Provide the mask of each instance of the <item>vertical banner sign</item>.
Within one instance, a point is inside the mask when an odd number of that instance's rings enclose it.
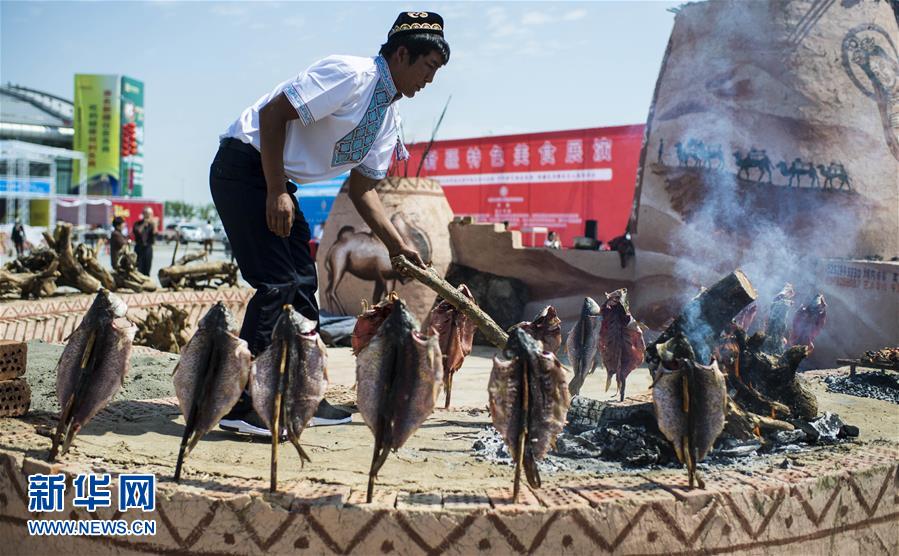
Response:
[[[87,190],[89,194],[100,195],[119,195],[120,183],[120,81],[118,76],[102,75],[76,74],[75,79],[74,112],[74,149],[85,153],[87,160]],[[79,164],[75,161],[74,176],[79,176]]]
[[[472,216],[481,222],[508,222],[509,228],[521,230],[523,243],[530,246],[532,240],[541,247],[548,231],[557,231],[564,246],[571,247],[575,237],[584,235],[587,220],[597,221],[597,239],[606,242],[625,233],[632,206],[637,168],[644,130],[644,125],[635,125],[435,142],[423,164],[421,175],[439,181],[456,216]],[[426,145],[419,143],[408,146],[410,175],[414,175]],[[401,164],[394,171],[402,174],[405,165]]]
[[[140,81],[123,75],[121,79],[121,170],[120,181],[122,185],[120,196],[142,197],[143,173],[144,112],[144,84]]]

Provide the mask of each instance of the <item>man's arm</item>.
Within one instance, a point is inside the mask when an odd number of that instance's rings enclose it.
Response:
[[[376,236],[385,244],[391,257],[402,254],[414,264],[425,267],[417,250],[407,244],[387,217],[379,197],[374,188],[378,181],[367,177],[354,170],[350,172],[349,196],[357,211]]]
[[[278,236],[287,237],[290,233],[294,219],[294,206],[289,194],[286,190],[283,157],[287,122],[299,118],[298,114],[282,91],[259,111],[261,154],[263,170],[267,186],[266,219],[269,229]]]

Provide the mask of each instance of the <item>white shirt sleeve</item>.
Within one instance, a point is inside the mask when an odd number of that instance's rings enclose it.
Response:
[[[297,111],[305,127],[335,112],[356,92],[358,73],[349,65],[336,57],[329,57],[318,62],[310,67],[285,86],[284,93]]]
[[[386,176],[398,146],[405,152],[399,137],[399,116],[394,105],[390,109],[391,114],[387,114],[382,129],[367,155],[355,169],[367,177],[374,179],[382,179]]]

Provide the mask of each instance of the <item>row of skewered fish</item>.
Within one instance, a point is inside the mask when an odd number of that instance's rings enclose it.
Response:
[[[507,343],[495,357],[488,387],[490,412],[495,427],[503,437],[515,463],[515,492],[517,496],[522,469],[528,483],[535,488],[541,485],[536,463],[546,455],[564,426],[572,395],[578,394],[587,376],[601,363],[607,370],[606,390],[614,377],[623,401],[627,377],[644,359],[643,331],[629,312],[626,289],[610,292],[602,305],[586,297],[579,320],[567,336],[566,347],[573,372],[572,378],[555,355],[562,343],[561,323],[552,307],[547,307],[531,321],[519,323],[509,330]],[[254,360],[245,342],[237,337],[237,324],[223,304],[218,303],[201,319],[197,331],[184,348],[174,373],[175,391],[186,422],[174,477],[179,481],[184,458],[233,406],[249,386],[256,411],[272,432],[271,489],[276,490],[278,443],[284,436],[294,445],[302,462],[310,460],[300,444],[300,436],[324,396],[327,385],[327,352],[316,330],[317,324],[286,306],[275,327],[270,346]],[[441,386],[446,390],[445,407],[450,405],[453,376],[471,351],[475,325],[465,314],[446,301],[439,301],[422,327],[394,293],[383,302],[368,309],[359,317],[353,336],[353,351],[357,359],[357,403],[361,416],[374,435],[374,450],[369,474],[368,499],[372,497],[375,478],[392,450],[398,450],[433,412]],[[68,450],[76,433],[114,397],[126,375],[135,328],[125,317],[126,305],[114,295],[102,290],[69,340],[57,368],[57,390],[62,413],[51,451],[51,460]],[[679,459],[689,468],[692,483],[696,463],[708,452],[723,427],[727,399],[723,376],[714,361],[709,367],[697,363],[686,338],[676,336],[658,348],[662,363],[653,375],[653,397],[660,430],[671,441]],[[463,284],[459,291],[471,300],[471,294]]]

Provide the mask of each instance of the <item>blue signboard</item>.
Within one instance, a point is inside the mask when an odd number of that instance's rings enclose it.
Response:
[[[329,214],[335,199],[342,185],[349,175],[347,173],[326,181],[309,184],[299,185],[296,194],[301,210],[314,235],[317,226],[323,226]]]
[[[51,183],[43,179],[16,179],[10,180],[4,179],[0,179],[0,192],[5,193],[20,193],[44,195],[50,195]]]

